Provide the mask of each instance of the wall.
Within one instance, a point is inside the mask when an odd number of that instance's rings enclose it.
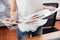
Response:
[[[59,8],[60,6],[60,0],[44,0],[41,2],[46,3],[59,3]],[[57,15],[56,19],[60,19],[60,9],[57,14]]]

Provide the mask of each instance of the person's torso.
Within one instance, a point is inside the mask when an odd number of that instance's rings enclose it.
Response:
[[[42,2],[42,0],[16,0],[17,5],[18,9],[18,13],[21,15],[18,16],[26,16],[34,13],[41,10]]]
[[[22,20],[19,18],[22,18],[26,16],[28,16],[35,13],[39,11],[41,11],[41,9],[43,5],[42,4],[42,0],[16,0],[17,5],[18,9],[18,12],[19,20]],[[40,24],[39,23],[41,23],[46,22],[46,20],[42,21],[44,20],[42,20],[37,24],[36,25],[32,25],[22,24],[18,24],[18,28],[21,29],[19,30],[24,32],[25,31],[32,31],[30,30],[35,31],[36,31],[38,27],[42,25]],[[38,24],[39,24],[39,26],[37,26]],[[28,17],[27,18],[28,20]],[[24,19],[24,21],[25,21],[25,20]]]

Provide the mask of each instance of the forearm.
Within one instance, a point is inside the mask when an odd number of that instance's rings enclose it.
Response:
[[[51,9],[49,8],[53,6],[51,6],[43,6],[42,10],[49,9]]]
[[[11,9],[10,16],[11,18],[15,20],[16,20],[17,15],[15,14],[17,14],[16,11],[12,11]]]
[[[11,7],[10,13],[10,17],[14,19],[16,19],[16,0],[9,0],[10,4],[10,9]]]

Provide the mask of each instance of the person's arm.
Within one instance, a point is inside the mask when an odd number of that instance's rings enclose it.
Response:
[[[9,0],[11,10],[10,11],[10,18],[15,19],[16,19],[16,0]]]
[[[49,9],[47,10],[54,11],[56,8],[52,6],[43,6],[42,10]]]
[[[7,26],[12,26],[11,22],[16,21],[16,0],[9,0],[10,8],[11,8],[10,11],[10,18],[6,18],[3,23]]]
[[[48,9],[48,10],[53,11],[56,9],[55,7],[52,6],[44,6],[42,7],[42,10]],[[33,20],[29,22],[26,23],[32,23],[32,22],[37,22],[34,19],[41,18],[42,16],[34,15],[32,18],[33,18]],[[44,15],[43,16],[44,16]]]

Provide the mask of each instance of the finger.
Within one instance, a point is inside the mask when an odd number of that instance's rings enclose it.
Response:
[[[37,21],[37,19],[35,19],[29,22],[27,22],[27,24],[34,23],[38,22]]]
[[[54,11],[56,8],[57,7],[52,7],[51,6],[50,11]]]
[[[37,16],[39,15],[37,14],[32,17],[33,18]]]
[[[9,21],[11,19],[9,18],[8,18],[4,21]]]
[[[12,26],[12,24],[7,23],[4,25],[8,26]]]
[[[20,21],[16,21],[16,23],[23,23]]]
[[[13,22],[15,20],[10,19],[12,18],[7,18],[5,21]]]
[[[39,16],[41,15],[37,16],[34,18],[32,19],[37,19],[43,17],[45,15]]]
[[[6,21],[2,22],[7,26],[11,26],[12,24],[9,23],[11,22]]]

